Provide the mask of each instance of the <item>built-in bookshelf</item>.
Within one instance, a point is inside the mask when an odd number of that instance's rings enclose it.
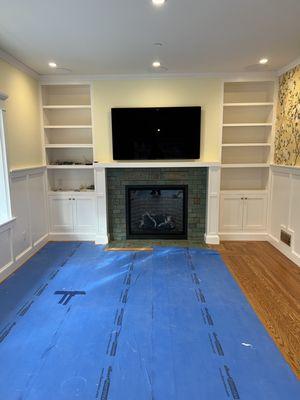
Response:
[[[271,158],[271,148],[274,100],[274,81],[248,81],[246,82],[224,82],[224,89],[223,118],[222,151],[221,190],[227,191],[234,190],[266,190],[268,183],[270,156]]]
[[[91,102],[90,85],[56,85],[48,84],[41,86],[44,141],[45,158],[45,162],[47,166],[48,186],[49,192],[85,192],[94,190],[94,153],[92,127]]]

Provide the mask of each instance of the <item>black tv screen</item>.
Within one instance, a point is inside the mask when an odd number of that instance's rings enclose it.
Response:
[[[113,152],[113,160],[130,160],[181,159],[199,159],[200,153],[201,107],[195,106],[193,107],[171,107],[149,108],[112,108],[111,112],[112,120]]]

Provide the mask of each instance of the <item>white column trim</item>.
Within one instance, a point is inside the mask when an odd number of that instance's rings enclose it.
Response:
[[[95,180],[96,200],[97,220],[98,220],[96,236],[95,241],[96,244],[107,244],[109,240],[108,231],[108,220],[107,199],[107,195],[106,172],[106,168],[96,168],[95,171]]]
[[[220,191],[220,176],[221,170],[220,166],[212,166],[208,168],[207,200],[206,221],[205,243],[210,244],[220,244],[219,231],[219,213]]]

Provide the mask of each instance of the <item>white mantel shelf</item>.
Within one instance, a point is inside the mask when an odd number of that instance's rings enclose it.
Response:
[[[132,161],[126,162],[118,162],[96,163],[94,164],[96,169],[101,168],[189,168],[212,167],[219,167],[222,165],[217,162],[202,162],[198,161],[144,161],[136,162]]]

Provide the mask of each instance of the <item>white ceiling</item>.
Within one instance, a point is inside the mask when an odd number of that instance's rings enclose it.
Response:
[[[72,74],[143,74],[152,72],[151,62],[158,57],[171,73],[232,72],[277,70],[297,58],[300,53],[300,0],[168,0],[164,7],[154,8],[150,0],[0,0],[0,48],[7,52],[40,74],[54,73],[46,64],[52,60],[62,67],[70,70]],[[267,66],[256,65],[261,57],[267,57],[270,61]],[[163,47],[153,46],[154,42],[163,42]]]

